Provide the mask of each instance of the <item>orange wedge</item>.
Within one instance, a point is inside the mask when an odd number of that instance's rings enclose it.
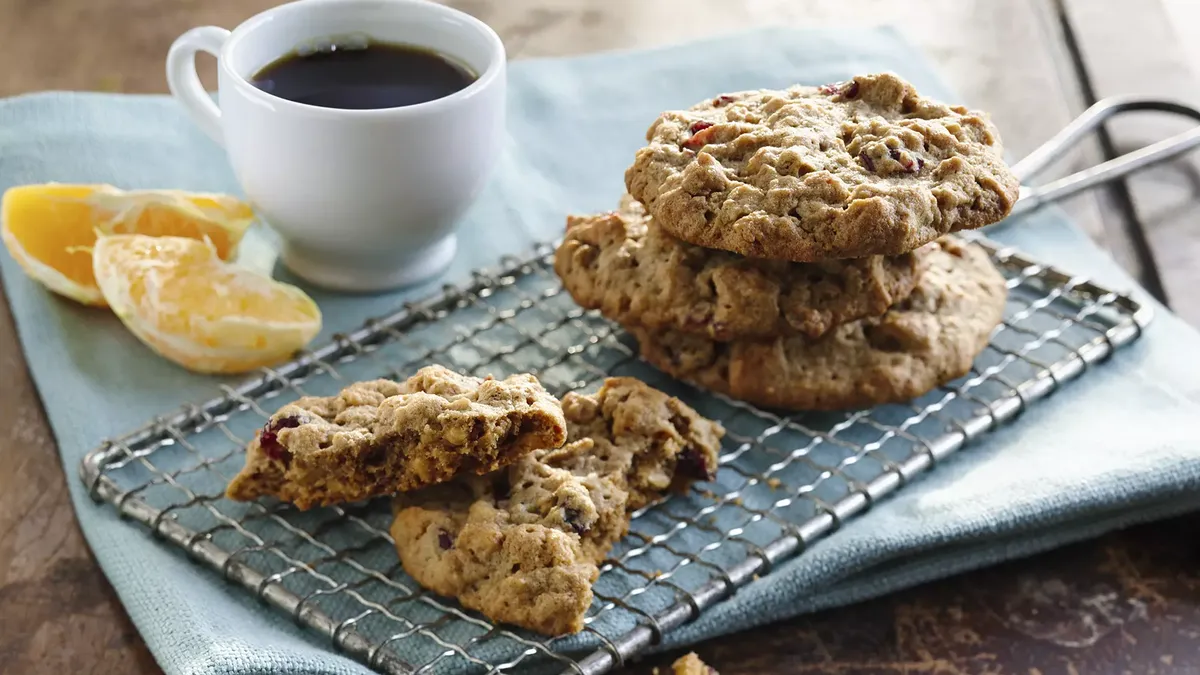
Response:
[[[313,339],[321,328],[321,314],[315,302],[300,289],[220,259],[214,244],[190,238],[135,235],[114,235],[99,238],[94,247],[94,275],[104,299],[130,331],[159,354],[195,372],[228,373],[243,372],[285,360]]]
[[[0,209],[0,236],[13,257],[30,276],[55,292],[85,304],[103,305],[104,301],[93,274],[91,248],[96,242],[97,234],[137,234],[210,239],[222,259],[230,258],[255,216],[248,204],[229,195],[190,193],[174,190],[146,190],[126,191],[107,185],[76,185],[51,183],[15,187],[5,191]]]

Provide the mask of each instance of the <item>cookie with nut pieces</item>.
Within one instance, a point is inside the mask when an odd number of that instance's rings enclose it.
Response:
[[[567,436],[561,405],[531,374],[514,375],[502,380],[464,376],[441,366],[427,366],[403,382],[380,379],[352,384],[332,397],[304,397],[277,410],[247,447],[245,466],[228,484],[225,495],[241,502],[270,495],[304,509],[386,495],[439,483],[462,473],[482,474],[506,465],[535,450],[560,447]]]
[[[632,197],[625,194],[617,211],[587,216],[569,216],[566,234],[555,255],[555,269],[569,295],[579,304],[620,323],[656,331],[674,330],[722,341],[801,335],[815,338],[846,322],[881,314],[911,293],[924,269],[925,250],[898,255],[809,263],[755,259],[687,243],[665,232]]]
[[[1002,320],[1007,294],[1007,283],[981,247],[950,236],[938,240],[927,270],[911,295],[882,316],[844,324],[818,340],[796,337],[722,343],[678,332],[656,333],[632,328],[643,359],[669,374],[759,406],[800,410],[839,410],[908,401],[967,373],[978,355],[988,344],[993,330]]]
[[[712,479],[717,469],[719,442],[724,432],[720,424],[704,418],[682,402],[635,379],[608,378],[596,394],[569,393],[561,399],[568,426],[568,442],[561,448],[534,452],[506,468],[483,477],[463,477],[438,487],[397,496],[391,533],[405,570],[420,584],[498,622],[512,624],[552,636],[581,631],[601,562],[615,543],[627,533],[632,512],[672,492],[685,491],[693,481]]]
[[[663,112],[647,131],[647,145],[638,151],[625,176],[627,189],[670,234],[690,243],[752,256],[804,262],[909,252],[947,233],[978,228],[999,221],[1010,212],[1018,196],[1019,181],[1006,164],[998,131],[985,114],[921,96],[910,83],[891,73],[859,76],[835,85],[749,91],[721,95],[687,109]]]

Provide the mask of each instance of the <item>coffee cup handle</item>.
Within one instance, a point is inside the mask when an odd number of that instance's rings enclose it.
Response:
[[[230,35],[230,31],[214,26],[205,26],[191,29],[177,38],[171,46],[166,61],[166,74],[170,92],[183,106],[194,122],[210,137],[216,142],[223,145],[223,136],[221,126],[221,111],[202,84],[195,66],[195,54],[201,51],[217,56]]]

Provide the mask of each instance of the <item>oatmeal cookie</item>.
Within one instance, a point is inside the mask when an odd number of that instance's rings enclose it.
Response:
[[[480,474],[497,469],[534,450],[560,447],[566,439],[565,421],[560,405],[532,375],[515,375],[502,380],[464,376],[440,366],[428,366],[403,383],[383,379],[353,384],[333,397],[304,397],[276,411],[248,446],[245,466],[225,491],[230,499],[245,501],[269,495],[294,504],[301,509],[395,493],[443,482],[462,472]]]
[[[967,373],[975,357],[987,346],[992,330],[1002,321],[1007,285],[982,248],[947,236],[938,241],[927,270],[910,297],[882,316],[843,325],[816,341],[801,337],[722,343],[676,332],[656,334],[633,328],[643,358],[662,371],[756,405],[803,410],[830,410],[862,407],[909,400]]]
[[[507,468],[482,477],[463,477],[431,489],[400,495],[395,501],[396,517],[390,530],[405,570],[422,585],[441,595],[457,598],[463,606],[480,611],[494,621],[512,624],[552,636],[581,631],[600,564],[610,549],[628,530],[630,513],[672,491],[684,491],[695,480],[709,480],[716,470],[722,428],[679,401],[632,378],[609,378],[595,395],[569,394],[562,399],[569,440],[563,448],[533,452]]]
[[[751,91],[722,95],[686,110],[664,112],[647,131],[648,145],[639,150],[625,175],[627,190],[642,203],[666,231],[690,243],[752,256],[805,262],[904,253],[950,232],[981,227],[1006,217],[1018,197],[1019,181],[1003,160],[999,133],[984,114],[923,97],[904,79],[887,73],[859,76],[838,85]]]
[[[566,237],[556,251],[555,269],[568,293],[583,307],[597,310],[614,321],[655,331],[675,330],[721,341],[800,335],[815,338],[842,324],[865,317],[878,316],[911,293],[923,268],[924,251],[889,256],[811,263],[756,259],[689,244],[669,235],[627,194],[617,212],[568,218]]]

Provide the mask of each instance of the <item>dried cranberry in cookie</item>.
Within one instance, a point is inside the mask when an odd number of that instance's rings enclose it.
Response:
[[[818,87],[818,91],[823,94],[835,97],[839,97],[844,100],[848,100],[857,98],[859,91],[859,83],[855,80],[851,80],[853,81],[822,85]]]
[[[720,95],[687,109],[663,112],[647,131],[647,145],[638,151],[625,176],[627,189],[669,234],[690,243],[756,257],[805,262],[907,253],[950,232],[981,227],[1006,217],[1018,197],[1019,182],[1005,163],[999,133],[984,114],[921,96],[907,81],[886,72],[817,87],[796,86],[785,90],[759,90]]]
[[[264,426],[259,437],[260,448],[271,459],[285,462],[290,458],[290,454],[287,450],[278,440],[278,433],[284,429],[294,428],[300,425],[302,420],[297,416],[284,416],[271,419]]]

